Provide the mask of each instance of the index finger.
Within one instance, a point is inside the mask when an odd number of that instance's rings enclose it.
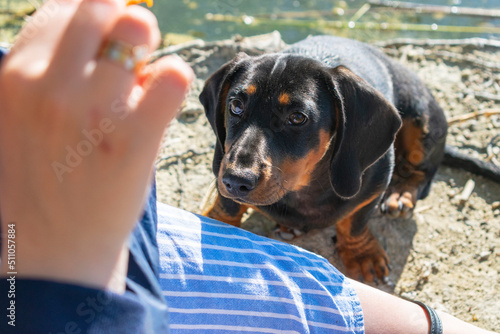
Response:
[[[68,78],[77,78],[82,76],[85,68],[96,56],[104,38],[116,21],[124,11],[125,5],[124,0],[83,0],[69,24],[56,49],[51,63],[51,67],[50,71],[64,82],[68,82]],[[75,85],[80,83],[75,81]]]

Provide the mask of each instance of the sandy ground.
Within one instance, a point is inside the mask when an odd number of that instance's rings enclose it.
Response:
[[[411,219],[391,219],[375,215],[370,225],[391,259],[392,268],[389,284],[377,286],[384,290],[425,302],[434,308],[446,311],[464,320],[489,330],[500,331],[500,184],[458,169],[441,166],[429,197],[418,203],[415,213]],[[197,213],[215,178],[210,170],[215,139],[197,97],[206,78],[239,51],[255,54],[278,50],[284,46],[278,33],[259,37],[209,43],[197,41],[163,50],[160,54],[177,52],[192,65],[197,75],[190,94],[180,114],[167,131],[157,162],[159,201]],[[500,46],[474,44],[440,45],[398,43],[384,46],[383,50],[412,68],[430,87],[449,118],[477,111],[500,110]],[[488,154],[487,146],[500,131],[500,115],[478,117],[451,124],[447,142],[481,159],[500,160],[499,143],[492,143]],[[313,231],[292,242],[323,255],[342,270],[342,265],[335,254],[332,241],[333,227],[320,231]],[[249,214],[243,227],[259,234],[274,237],[274,224],[258,214]],[[468,180],[475,181],[475,186],[471,196],[466,201],[460,201],[460,195]]]

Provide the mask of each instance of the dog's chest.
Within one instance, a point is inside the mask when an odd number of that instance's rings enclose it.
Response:
[[[301,191],[288,194],[278,202],[272,205],[259,208],[271,217],[276,222],[284,226],[306,230],[327,227],[333,225],[347,208],[344,202],[329,189],[324,191]]]

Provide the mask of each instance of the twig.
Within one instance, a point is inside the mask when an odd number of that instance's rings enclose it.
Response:
[[[353,16],[350,21],[353,22],[357,22],[362,16],[368,12],[371,7],[370,4],[367,3],[360,7],[360,8]]]
[[[188,151],[178,154],[171,155],[169,156],[163,157],[157,160],[155,164],[157,166],[161,164],[163,169],[181,160],[190,158],[196,156],[204,155],[209,153],[213,151],[214,150],[210,148],[201,151],[197,151],[193,149],[189,149]]]
[[[500,97],[499,95],[495,95],[490,93],[474,91],[466,91],[465,94],[470,94],[474,95],[477,99],[481,99],[486,100],[500,102]]]
[[[427,57],[440,58],[446,58],[450,60],[473,64],[474,65],[485,68],[498,71],[500,70],[500,63],[496,62],[491,62],[482,60],[475,57],[469,54],[461,54],[448,51],[441,51],[425,50],[423,54]]]
[[[433,5],[427,5],[408,2],[381,0],[368,0],[368,3],[373,6],[386,7],[396,10],[401,10],[412,11],[418,13],[435,13],[455,15],[471,16],[475,16],[489,18],[500,18],[500,10],[494,9],[489,9],[465,7]]]
[[[426,58],[441,59],[445,58],[449,61],[466,63],[469,64],[486,69],[496,71],[500,71],[500,63],[494,62],[485,61],[474,56],[470,54],[465,54],[465,55],[453,52],[448,51],[432,50],[424,50],[412,49],[410,53],[405,49],[401,53],[400,49],[396,50],[389,48],[383,48],[383,52],[389,55],[397,57],[402,53],[404,53],[409,57],[421,56],[425,56]]]
[[[219,41],[206,42],[200,39],[186,42],[178,45],[174,45],[155,51],[151,56],[151,60],[154,61],[164,56],[176,53],[179,54],[185,51],[192,51],[193,48],[214,53],[214,48],[226,48],[233,52],[244,51],[250,54],[261,54],[263,51],[260,46],[255,46],[255,44],[265,45],[266,51],[267,48],[275,50],[282,49],[285,45],[278,30],[273,32],[261,35],[242,38],[237,36],[230,39]],[[219,20],[212,17],[219,15],[217,14],[207,14],[207,20]],[[233,18],[239,22],[242,18],[234,16]]]
[[[375,42],[375,45],[381,47],[386,48],[395,47],[399,47],[407,45],[424,46],[428,47],[435,46],[456,46],[469,47],[482,48],[487,47],[500,48],[500,40],[495,40],[480,38],[454,39],[418,39],[404,38],[395,39],[386,41]]]
[[[498,115],[500,114],[500,109],[487,109],[485,110],[480,111],[476,111],[463,115],[456,116],[454,117],[450,117],[448,120],[448,125],[451,125],[456,123],[460,123],[464,121],[482,116],[489,117],[489,116]]]
[[[463,204],[468,201],[475,187],[475,182],[471,179],[469,179],[466,183],[462,191],[456,198],[459,200],[460,204]]]
[[[309,10],[297,12],[295,11],[287,11],[276,13],[268,14],[264,13],[256,15],[255,17],[260,18],[290,18],[294,19],[299,18],[322,18],[340,15],[336,13],[335,9],[331,10]]]
[[[180,209],[184,209],[184,193],[183,186],[185,183],[185,177],[181,160],[177,160],[177,170],[179,186],[178,187],[179,199],[178,206]]]
[[[433,205],[428,205],[424,206],[418,207],[414,210],[414,213],[420,213],[428,210],[433,208]]]
[[[327,32],[331,29],[354,29],[367,30],[422,31],[433,32],[431,31],[464,33],[471,33],[475,34],[482,33],[500,33],[500,28],[487,26],[456,26],[428,24],[417,24],[394,22],[358,22],[353,25],[352,22],[329,20],[306,20],[278,19],[254,18],[252,25],[258,26],[261,25],[287,26],[300,27],[320,30]],[[243,18],[240,16],[216,14],[212,14],[206,19],[211,21],[243,23]]]
[[[28,8],[20,10],[0,9],[0,15],[9,15],[13,18],[16,19],[20,19],[26,17],[24,16],[29,16],[33,14],[36,10],[32,7],[31,7],[29,8]]]

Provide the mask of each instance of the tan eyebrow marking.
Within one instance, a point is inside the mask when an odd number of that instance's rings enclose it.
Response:
[[[246,88],[246,90],[247,94],[251,95],[255,93],[257,89],[255,85],[251,84]]]
[[[284,105],[289,103],[290,101],[290,97],[287,93],[283,93],[279,96],[278,100],[280,104]]]

